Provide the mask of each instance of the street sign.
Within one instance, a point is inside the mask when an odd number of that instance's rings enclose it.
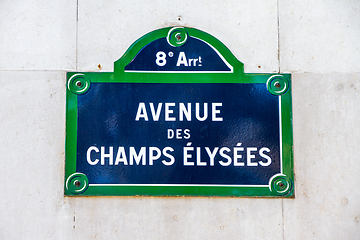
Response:
[[[147,195],[152,196],[236,196],[259,197],[294,197],[292,138],[291,74],[244,74],[243,66],[221,42],[209,34],[192,28],[175,27],[157,30],[144,36],[134,43],[128,50],[114,65],[114,72],[109,73],[81,72],[67,72],[65,195],[76,196],[114,195],[119,196]]]

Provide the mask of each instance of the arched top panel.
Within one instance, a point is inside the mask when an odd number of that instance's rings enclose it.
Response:
[[[193,28],[181,27],[170,27],[153,31],[145,35],[132,44],[123,56],[114,63],[114,72],[173,73],[228,73],[243,74],[243,64],[235,58],[228,48],[217,39],[209,34]]]

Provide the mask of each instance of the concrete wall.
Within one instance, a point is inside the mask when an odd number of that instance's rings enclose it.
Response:
[[[0,123],[0,183],[0,239],[288,239],[360,239],[360,162],[360,105],[360,1],[346,0],[284,0],[162,1],[28,0],[2,0],[0,10]],[[202,198],[104,197],[70,198],[63,197],[66,71],[113,71],[113,64],[136,39],[155,29],[174,25],[191,26],[212,34],[225,44],[245,66],[245,72],[291,72],[293,82],[293,119],[296,198],[292,199]]]

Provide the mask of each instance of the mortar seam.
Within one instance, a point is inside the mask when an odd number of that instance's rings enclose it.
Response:
[[[76,15],[76,71],[78,71],[78,26],[79,14],[79,10],[78,6],[79,4],[79,0],[77,0]]]
[[[277,0],[277,28],[278,32],[277,36],[278,52],[278,73],[282,72],[280,70],[280,25],[279,21],[280,23],[279,16],[279,0]]]

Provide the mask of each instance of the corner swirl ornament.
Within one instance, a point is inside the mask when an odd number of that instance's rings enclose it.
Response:
[[[70,91],[75,94],[83,94],[87,92],[90,88],[90,80],[84,76],[86,75],[84,74],[75,74],[68,80],[68,84],[67,86]]]
[[[277,174],[270,179],[270,187],[269,185],[271,192],[272,192],[279,196],[284,196],[290,193],[293,189],[293,182],[290,178],[285,175],[281,174]]]
[[[167,40],[170,45],[174,47],[178,47],[184,45],[188,38],[188,34],[186,30],[182,27],[175,27],[171,29],[170,29],[167,36]]]
[[[74,194],[79,194],[84,193],[87,189],[89,185],[89,183],[88,179],[86,175],[82,173],[74,173],[67,178],[66,183],[66,190],[67,190]]]
[[[266,85],[269,92],[274,95],[281,95],[285,94],[288,90],[290,86],[289,82],[287,78],[281,75],[272,75],[267,81]]]

